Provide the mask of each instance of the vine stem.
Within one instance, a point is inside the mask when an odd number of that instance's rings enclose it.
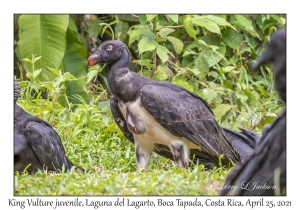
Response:
[[[252,128],[253,131],[263,120],[266,115],[266,113],[264,113],[262,117],[260,119]]]
[[[163,28],[179,28],[183,27],[183,25],[180,25],[176,26],[163,26],[158,29],[155,30],[158,31],[162,29]]]

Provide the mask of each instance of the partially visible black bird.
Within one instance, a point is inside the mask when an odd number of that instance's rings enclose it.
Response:
[[[199,164],[203,164],[208,167],[219,166],[219,156],[223,154],[222,165],[230,165],[230,159],[234,162],[238,162],[242,160],[242,156],[227,135],[225,130],[219,126],[214,117],[213,113],[206,102],[197,95],[179,86],[172,83],[156,81],[142,76],[128,69],[130,54],[126,45],[120,41],[115,40],[113,41],[104,41],[93,53],[88,60],[90,67],[99,63],[107,63],[112,64],[111,69],[108,75],[108,86],[113,96],[110,105],[112,113],[116,122],[124,134],[135,145],[137,168],[144,168],[152,151],[171,159],[175,160],[179,167],[184,168],[188,167],[188,158],[194,156],[196,157]],[[245,144],[240,142],[240,147],[250,147],[252,140],[247,139]],[[232,131],[232,135],[238,138],[237,132]]]
[[[268,62],[272,62],[272,69],[274,77],[276,88],[280,96],[285,103],[286,101],[286,30],[285,28],[281,28],[271,35],[270,42],[267,44],[265,53],[254,62],[251,66],[252,69],[255,70],[259,68],[262,65]]]
[[[235,166],[228,176],[222,188],[221,195],[277,195],[286,193],[286,107],[271,125],[267,125],[264,129],[263,134],[251,157],[243,163],[240,163]],[[278,31],[272,34],[265,53],[259,58],[257,63],[253,65],[254,70],[262,64],[269,61],[273,64],[272,69],[275,79],[275,84],[280,95],[285,102],[286,98],[286,29],[279,29]]]
[[[242,128],[238,128],[242,131],[240,132],[234,131],[230,129],[224,128],[223,128],[228,137],[236,148],[240,155],[242,160],[243,161],[247,160],[253,153],[253,151],[255,147],[258,143],[259,142],[261,137],[255,132],[251,130],[246,130]]]
[[[42,170],[56,171],[57,172],[61,171],[64,164],[65,170],[69,170],[74,165],[66,156],[64,148],[61,142],[60,138],[54,129],[46,122],[40,119],[29,114],[18,106],[16,102],[20,94],[20,88],[18,82],[14,80],[14,171],[22,171],[30,164],[31,164],[27,169],[27,171],[34,173],[38,171],[39,169]]]

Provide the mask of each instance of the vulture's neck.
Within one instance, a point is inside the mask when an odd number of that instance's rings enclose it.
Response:
[[[118,69],[123,68],[127,68],[129,64],[130,53],[129,52],[128,48],[123,48],[122,51],[120,58],[112,65],[111,70],[112,71],[116,71]]]
[[[137,95],[138,95],[139,91],[146,83],[145,81],[146,79],[139,75],[133,72],[128,69],[129,59],[130,54],[128,49],[123,47],[121,56],[119,58],[112,66],[108,76],[108,83],[109,89],[112,94],[118,100],[122,100],[120,101],[126,102],[135,100]]]

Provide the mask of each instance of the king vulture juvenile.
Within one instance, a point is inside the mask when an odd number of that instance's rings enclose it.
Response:
[[[26,170],[33,173],[43,169],[51,171],[61,171],[64,164],[65,170],[69,170],[74,165],[67,157],[59,136],[53,128],[48,123],[43,120],[33,116],[27,113],[27,112],[17,105],[16,101],[20,95],[20,88],[18,82],[14,80],[14,171],[22,171],[30,164],[31,164]]]
[[[115,40],[103,42],[93,53],[88,59],[89,66],[106,63],[111,64],[111,68],[108,74],[107,80],[109,89],[113,96],[110,102],[112,113],[116,122],[124,134],[135,146],[137,168],[144,168],[152,151],[174,160],[180,168],[185,168],[189,166],[188,158],[195,156],[199,164],[203,164],[209,168],[215,166],[219,166],[219,156],[223,154],[222,165],[230,165],[230,159],[234,162],[242,161],[244,155],[245,160],[253,153],[253,147],[249,145],[258,139],[249,139],[245,135],[229,130],[231,134],[235,139],[240,139],[239,135],[244,135],[245,138],[237,144],[244,151],[239,152],[227,135],[223,128],[219,126],[214,117],[213,113],[206,102],[197,95],[173,83],[157,81],[144,77],[128,69],[130,53],[126,45],[120,41]]]
[[[237,186],[236,190],[232,190],[229,188],[223,188],[220,195],[261,195],[259,196],[285,194],[286,188],[286,107],[282,111],[272,124],[268,124],[263,129],[263,134],[251,157],[243,163],[237,164],[229,174],[223,186]],[[271,35],[270,41],[267,45],[265,53],[252,65],[252,69],[256,69],[261,65],[267,62],[271,62],[277,90],[282,99],[286,101],[286,29],[280,29]]]

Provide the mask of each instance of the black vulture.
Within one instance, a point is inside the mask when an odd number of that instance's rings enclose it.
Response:
[[[230,160],[237,163],[243,159],[243,154],[239,153],[236,147],[228,137],[225,130],[219,126],[214,117],[213,113],[206,102],[197,95],[173,83],[157,81],[144,77],[128,69],[130,54],[127,46],[119,40],[104,41],[97,49],[92,50],[93,54],[87,59],[90,66],[103,63],[111,64],[111,68],[108,74],[108,83],[109,89],[113,96],[110,102],[111,110],[115,121],[125,135],[135,146],[137,168],[144,168],[152,151],[175,161],[179,167],[184,168],[189,167],[188,158],[193,157],[197,158],[197,162],[209,168],[215,166],[219,166],[219,159],[220,155],[224,155],[221,161],[224,166],[230,165]],[[237,139],[241,136],[245,137],[245,142],[238,142],[240,148],[250,148],[248,157],[252,154],[253,150],[250,145],[254,140],[247,137],[234,131],[230,131],[231,135]]]
[[[18,106],[16,102],[20,94],[20,88],[18,83],[15,79],[14,84],[14,171],[22,172],[30,163],[31,165],[26,169],[33,174],[39,170],[44,170],[60,172],[64,166],[66,171],[70,169],[73,166],[75,166],[67,157],[63,146],[59,136],[53,128],[48,123],[43,120],[33,116],[28,113],[20,107]]]
[[[254,62],[251,66],[252,69],[255,70],[259,68],[262,65],[268,62],[272,62],[272,70],[277,91],[284,102],[286,102],[286,32],[285,28],[281,28],[271,35],[270,42],[267,44],[265,53]]]
[[[252,156],[248,160],[243,163],[238,163],[229,174],[222,188],[221,195],[277,195],[286,193],[286,107],[283,110],[271,125],[265,126],[261,139],[255,148]],[[274,74],[276,87],[279,94],[284,101],[286,101],[286,29],[280,29],[271,35],[270,41],[266,48],[266,52],[259,58],[257,63],[253,65],[253,69],[257,68],[261,65],[268,61],[272,62],[272,70]]]

